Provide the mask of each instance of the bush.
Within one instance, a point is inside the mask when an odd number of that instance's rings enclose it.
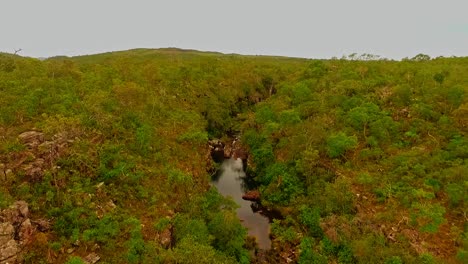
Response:
[[[320,212],[318,208],[314,208],[304,207],[301,210],[300,219],[303,224],[308,227],[310,234],[314,237],[320,239],[323,237],[323,231],[321,227],[320,226]]]
[[[344,133],[343,132],[339,132],[330,136],[327,140],[327,152],[330,158],[336,158],[343,155],[345,152],[354,148],[357,146],[357,138],[354,136],[348,136]]]
[[[72,258],[71,256],[65,264],[85,264],[85,263],[80,257],[72,256]]]
[[[328,263],[327,259],[326,257],[319,254],[313,250],[313,244],[314,242],[312,238],[311,238],[306,237],[302,239],[300,246],[301,252],[299,258],[299,264],[324,264]]]

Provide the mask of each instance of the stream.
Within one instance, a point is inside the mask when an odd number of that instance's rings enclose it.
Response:
[[[259,213],[259,207],[257,203],[249,201],[243,200],[242,196],[245,192],[244,178],[246,177],[246,173],[244,172],[242,160],[230,158],[223,161],[220,168],[213,178],[212,183],[222,195],[227,197],[229,196],[241,207],[237,209],[237,215],[244,227],[246,227],[250,236],[255,237],[259,248],[262,249],[267,250],[271,248],[271,241],[269,237],[270,229],[270,223],[269,218]]]

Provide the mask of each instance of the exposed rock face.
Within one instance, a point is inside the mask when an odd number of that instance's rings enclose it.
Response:
[[[216,162],[220,162],[224,159],[232,158],[237,159],[241,159],[243,163],[244,169],[246,168],[248,157],[248,153],[241,143],[239,138],[235,137],[232,142],[226,144],[221,141],[217,139],[209,141],[210,152],[212,157]]]
[[[11,239],[7,243],[0,245],[0,264],[5,264],[16,263],[17,257],[17,255],[20,251],[18,246],[15,240]]]
[[[245,193],[242,197],[242,199],[252,201],[260,201],[260,194],[258,190],[251,190],[253,191],[249,191]]]
[[[16,263],[21,259],[20,255],[22,248],[32,242],[35,232],[37,232],[36,226],[40,226],[34,223],[38,222],[43,224],[48,222],[45,220],[31,221],[29,218],[29,208],[27,203],[23,201],[17,201],[10,207],[0,212],[0,264]]]
[[[3,174],[5,180],[14,180],[16,173],[24,174],[29,182],[36,182],[41,181],[45,173],[45,171],[51,169],[58,158],[63,155],[67,148],[68,144],[73,142],[73,140],[68,140],[68,136],[66,134],[60,133],[53,136],[51,140],[45,140],[45,136],[42,132],[34,131],[29,131],[19,134],[18,136],[19,141],[26,146],[25,150],[11,155],[10,162],[0,165],[0,173]]]
[[[224,158],[225,157],[224,148],[225,147],[224,143],[219,140],[215,139],[209,141],[209,144],[211,156],[216,162],[221,162]]]
[[[31,224],[27,218],[26,218],[29,213],[29,211],[26,203],[22,201],[19,201],[9,208],[4,210],[0,214],[0,264],[12,263],[16,263],[17,258],[20,251],[20,245],[25,243],[24,239],[30,231],[29,230],[28,223],[31,228]],[[15,240],[15,234],[18,234],[17,240]]]

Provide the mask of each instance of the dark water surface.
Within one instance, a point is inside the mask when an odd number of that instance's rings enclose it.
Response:
[[[244,184],[243,179],[246,175],[243,169],[243,165],[241,159],[234,160],[233,158],[224,160],[219,171],[213,180],[213,185],[217,187],[219,193],[225,196],[229,196],[241,207],[237,209],[237,215],[242,222],[242,223],[248,230],[249,235],[255,237],[260,249],[270,249],[271,245],[271,241],[269,237],[270,227],[270,223],[268,218],[253,210],[255,208],[256,204],[250,201],[243,200],[241,196],[245,193],[243,188]]]

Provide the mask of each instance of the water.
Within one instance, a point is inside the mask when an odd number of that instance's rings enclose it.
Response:
[[[234,160],[233,158],[224,160],[219,171],[213,180],[213,185],[217,187],[219,193],[225,196],[229,196],[241,207],[237,209],[237,216],[248,230],[248,234],[256,238],[258,245],[260,249],[270,249],[271,245],[271,241],[269,237],[270,227],[270,223],[268,218],[260,214],[257,208],[254,212],[254,209],[259,206],[254,202],[243,200],[242,196],[244,193],[244,179],[246,175],[243,169],[242,159],[238,159]]]

